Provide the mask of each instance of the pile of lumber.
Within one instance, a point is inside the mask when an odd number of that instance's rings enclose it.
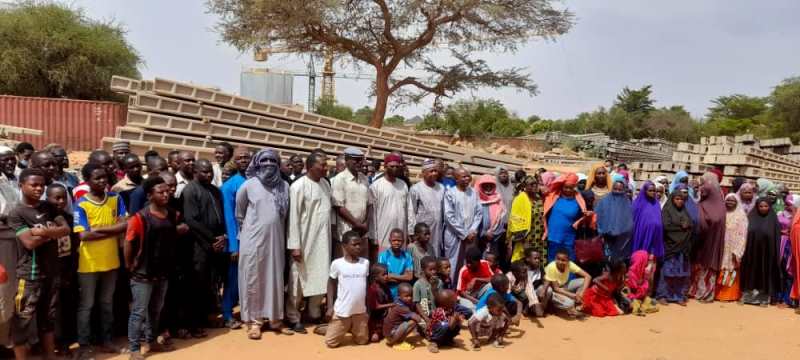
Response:
[[[796,191],[800,190],[800,161],[770,150],[779,147],[793,147],[791,140],[775,139],[759,140],[750,135],[744,135],[735,137],[723,136],[703,137],[700,144],[679,143],[673,154],[672,161],[662,162],[640,162],[633,164],[634,175],[637,180],[648,180],[660,175],[670,175],[680,170],[685,170],[697,176],[710,168],[718,168],[722,170],[724,175],[722,186],[730,186],[734,177],[743,177],[749,179],[765,178],[778,183],[783,183],[791,190]]]
[[[132,151],[141,154],[148,150],[156,150],[163,154],[173,150],[193,151],[197,158],[212,159],[215,146],[224,141],[236,146],[241,145],[256,150],[268,147],[279,151],[284,159],[296,154],[303,156],[316,149],[322,149],[332,158],[342,153],[344,149],[351,146],[362,149],[368,159],[381,159],[392,151],[401,151],[412,173],[417,173],[423,160],[427,158],[440,158],[454,166],[462,166],[477,174],[493,173],[495,167],[501,165],[514,169],[523,167],[525,161],[514,157],[487,154],[453,146],[440,142],[420,139],[398,132],[383,130],[302,111],[294,108],[259,102],[199,86],[159,78],[141,81],[114,75],[111,84],[112,90],[129,95],[127,124],[116,129],[116,137],[103,139],[104,148],[109,149],[116,140],[130,141]]]

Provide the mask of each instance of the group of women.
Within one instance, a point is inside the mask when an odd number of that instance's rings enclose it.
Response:
[[[684,305],[690,297],[702,302],[735,301],[764,306],[797,307],[800,296],[800,216],[795,216],[795,206],[800,207],[800,196],[791,194],[782,186],[765,179],[752,182],[737,177],[730,187],[721,188],[722,174],[717,168],[699,177],[690,178],[686,172],[678,172],[671,181],[664,176],[643,183],[638,191],[624,167],[608,168],[606,164],[597,164],[586,174],[557,174],[546,172],[524,178],[520,184],[520,194],[531,213],[526,223],[534,230],[524,246],[535,247],[551,262],[557,249],[566,248],[574,262],[582,240],[602,237],[604,262],[613,263],[616,259],[630,263],[632,253],[645,250],[657,265],[650,287],[651,296],[661,304],[674,303]],[[541,229],[533,229],[535,224],[540,224]],[[583,264],[591,269],[593,264]]]

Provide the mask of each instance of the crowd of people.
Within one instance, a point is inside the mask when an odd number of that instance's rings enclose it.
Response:
[[[739,177],[723,189],[721,170],[713,169],[698,178],[679,171],[673,178],[659,177],[636,185],[624,164],[597,163],[585,174],[537,170],[530,174],[498,167],[495,174],[474,177],[464,168],[451,168],[443,160],[425,159],[419,179],[411,179],[401,153],[387,154],[382,163],[367,162],[359,148],[347,148],[342,155],[316,150],[304,159],[294,156],[283,162],[278,152],[267,148],[256,152],[222,142],[215,150],[215,161],[198,159],[190,152],[132,154],[127,142],[117,142],[110,152],[93,150],[78,175],[71,173],[66,149],[55,143],[37,151],[25,142],[13,149],[0,145],[0,343],[12,347],[17,359],[26,359],[33,344],[39,344],[44,357],[74,353],[76,359],[94,359],[95,352],[120,353],[111,343],[114,336],[127,335],[130,359],[142,359],[146,353],[173,350],[175,339],[204,338],[209,327],[240,329],[249,339],[258,340],[266,330],[286,335],[319,333],[328,347],[383,341],[396,349],[408,349],[423,340],[431,353],[450,345],[466,329],[473,351],[487,344],[503,348],[509,328],[518,325],[523,317],[646,315],[672,303],[684,307],[690,297],[700,302],[738,301],[744,304],[797,308],[800,291],[800,216],[794,216],[800,197],[765,179],[751,182]],[[327,156],[338,155],[335,168],[328,170]]]

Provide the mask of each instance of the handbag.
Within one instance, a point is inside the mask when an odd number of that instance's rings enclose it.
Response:
[[[601,262],[605,259],[604,252],[604,242],[602,234],[593,237],[578,239],[575,240],[575,250],[576,258],[579,263],[596,263]]]

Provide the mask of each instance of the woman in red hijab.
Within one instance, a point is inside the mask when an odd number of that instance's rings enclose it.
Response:
[[[794,301],[800,301],[800,211],[795,213],[790,230],[791,249],[793,262],[793,266],[789,270],[794,277],[793,285],[791,289],[790,296]],[[794,311],[800,315],[800,307]]]
[[[474,189],[478,195],[479,201],[482,207],[482,218],[479,237],[481,249],[484,249],[487,244],[491,245],[491,250],[500,257],[502,263],[507,255],[505,250],[503,236],[506,232],[507,216],[508,211],[505,207],[501,197],[497,190],[495,176],[484,174],[475,182]]]
[[[577,175],[573,173],[567,173],[562,175],[550,184],[544,204],[545,230],[544,237],[548,243],[548,261],[553,261],[558,250],[562,247],[568,251],[571,260],[575,261],[575,244],[576,230],[583,221],[592,221],[593,213],[587,210],[584,199],[576,189],[578,181]]]

